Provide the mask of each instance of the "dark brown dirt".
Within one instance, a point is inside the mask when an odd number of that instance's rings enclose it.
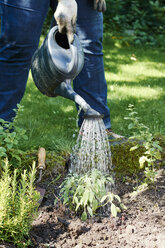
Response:
[[[42,186],[47,185],[45,198],[39,210],[39,216],[34,222],[30,235],[33,243],[33,247],[38,248],[52,247],[57,248],[86,248],[90,247],[107,248],[111,247],[112,248],[165,248],[165,167],[159,171],[155,186],[151,188],[144,188],[142,191],[132,194],[134,181],[128,178],[125,183],[120,180],[116,181],[116,193],[120,195],[127,209],[120,213],[117,218],[111,217],[108,213],[96,216],[95,218],[91,219],[86,222],[82,222],[79,218],[71,214],[60,202],[54,207],[54,200],[58,195],[59,187],[58,187],[62,180],[62,178],[54,185],[53,180],[57,175],[56,171],[50,173],[46,175]]]
[[[95,247],[100,248],[165,248],[165,168],[159,170],[155,186],[150,188],[145,188],[135,194],[132,194],[135,181],[130,178],[126,178],[126,180],[116,180],[116,193],[121,197],[123,202],[127,206],[127,210],[122,211],[117,218],[110,216],[108,212],[100,214],[94,218],[87,221],[88,222],[83,222],[67,210],[60,202],[55,206],[54,201],[59,192],[59,186],[63,180],[62,176],[57,182],[55,179],[59,173],[55,167],[51,172],[47,171],[44,176],[41,186],[46,188],[46,193],[42,203],[39,209],[39,216],[34,222],[30,233],[30,237],[33,245],[29,248],[81,248]],[[0,244],[0,248],[13,248],[16,246],[10,245]],[[65,176],[66,172],[60,173]]]

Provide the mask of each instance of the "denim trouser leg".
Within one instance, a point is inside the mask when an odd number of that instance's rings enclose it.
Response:
[[[97,111],[104,115],[104,122],[107,129],[111,126],[110,121],[110,113],[109,109],[107,105],[107,86],[104,73],[104,69],[102,48],[103,26],[103,16],[100,12],[93,10],[93,1],[85,0],[77,0],[78,6],[78,13],[77,26],[76,31],[78,35],[84,50],[85,56],[85,63],[83,69],[73,82],[74,90],[86,100],[88,104]],[[81,111],[79,121],[79,126],[81,126],[83,120],[82,116],[84,115]]]
[[[25,89],[32,56],[38,45],[43,23],[49,6],[49,0],[42,0],[44,1],[36,0],[33,1],[29,0],[0,0],[0,18],[1,22],[0,35],[0,117],[6,120],[11,121],[15,114],[13,110],[21,100],[23,96]]]

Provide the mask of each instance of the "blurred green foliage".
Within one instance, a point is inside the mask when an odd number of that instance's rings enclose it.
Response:
[[[130,43],[137,45],[145,44],[153,46],[155,45],[164,46],[165,28],[165,1],[163,0],[106,0],[107,6],[107,10],[104,15],[104,28],[105,32],[109,32],[114,35],[119,33],[122,34],[124,41],[128,41]],[[122,37],[119,38],[122,39]]]

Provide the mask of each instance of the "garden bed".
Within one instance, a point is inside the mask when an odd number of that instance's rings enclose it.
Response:
[[[134,191],[137,180],[133,179],[133,175],[128,176],[126,175],[117,177],[115,184],[115,194],[119,195],[128,210],[124,210],[115,218],[110,215],[108,211],[100,212],[94,217],[84,222],[80,220],[80,216],[75,216],[68,208],[63,206],[60,200],[54,206],[54,201],[59,198],[59,187],[67,175],[67,168],[63,165],[67,165],[66,161],[68,160],[67,156],[61,157],[61,161],[58,157],[58,162],[53,160],[54,156],[52,152],[48,152],[46,161],[47,169],[44,173],[40,186],[46,189],[46,193],[42,202],[39,208],[39,213],[38,217],[33,223],[30,233],[30,237],[32,245],[28,248],[44,248],[48,247],[61,248],[69,248],[73,247],[78,248],[86,248],[90,247],[107,248],[105,247],[120,248],[165,248],[165,166],[160,167],[160,163],[163,164],[163,161],[159,161],[159,169],[156,180],[155,185],[151,187],[144,187],[140,190]],[[26,157],[30,160],[36,160],[37,155],[37,151]],[[1,243],[0,248],[15,248],[15,246]],[[143,172],[139,170],[138,175],[139,184],[143,177]],[[116,145],[114,148],[119,149]],[[119,166],[117,162],[115,166]],[[119,175],[118,171],[115,172]]]
[[[134,182],[127,180],[123,182],[120,180],[116,181],[116,193],[120,195],[124,203],[127,207],[127,210],[122,211],[117,218],[109,216],[108,213],[100,214],[94,218],[87,221],[88,222],[83,222],[71,213],[60,202],[54,207],[54,199],[58,196],[59,186],[63,179],[62,177],[56,185],[51,184],[52,179],[57,177],[58,173],[54,171],[47,173],[41,186],[45,187],[47,185],[45,197],[39,210],[39,217],[34,221],[30,236],[35,248],[53,247],[58,248],[68,248],[72,247],[81,248],[93,247],[106,248],[112,247],[143,248],[165,248],[165,168],[162,168],[159,172],[155,186],[150,188],[146,188],[132,196],[133,186]]]

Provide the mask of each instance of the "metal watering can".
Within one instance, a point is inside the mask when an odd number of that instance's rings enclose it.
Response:
[[[62,96],[71,100],[78,104],[84,111],[86,117],[100,117],[99,113],[90,107],[83,98],[74,91],[71,86],[71,81],[79,74],[83,67],[84,63],[84,54],[79,40],[76,34],[74,36],[74,40],[72,44],[68,43],[67,35],[63,35],[58,32],[58,27],[56,26],[50,30],[41,47],[37,49],[32,59],[31,69],[34,82],[38,89],[44,94],[50,97]]]

